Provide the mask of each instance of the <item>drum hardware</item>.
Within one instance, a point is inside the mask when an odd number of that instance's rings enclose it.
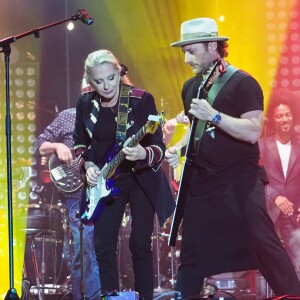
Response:
[[[173,288],[174,290],[176,281],[175,278],[175,274],[174,261],[175,263],[174,256],[175,251],[174,247],[171,247],[171,250],[169,254],[167,255],[170,257],[171,265],[171,279],[169,279],[169,283],[170,283],[172,288]],[[175,257],[177,258],[176,254]],[[176,269],[177,271],[177,268]]]
[[[176,259],[177,259],[176,253],[176,249],[172,246],[170,252],[168,252],[166,256],[164,253],[164,247],[170,234],[164,232],[160,232],[160,227],[159,222],[156,216],[155,224],[155,228],[156,232],[152,235],[154,239],[156,237],[155,249],[156,251],[156,258],[157,288],[153,289],[155,293],[163,293],[168,291],[174,289],[176,282],[176,276],[175,272],[177,269]],[[168,221],[166,225],[168,225]]]
[[[35,244],[34,240],[34,236],[31,236],[30,239],[30,247],[32,255],[32,260],[34,272],[35,277],[36,281],[38,287],[44,287],[45,281],[45,270],[46,268],[44,258],[44,239],[42,240],[43,244],[42,257],[42,263],[41,272],[39,271],[39,267],[37,261],[36,247]],[[43,300],[44,298],[44,291],[43,289],[39,289],[38,294],[40,300]],[[40,279],[40,275],[41,273],[41,277]]]
[[[134,283],[132,263],[129,247],[129,243],[128,243],[130,235],[131,229],[131,221],[130,208],[128,204],[127,204],[121,221],[119,233],[118,246],[118,262],[119,274],[120,290],[134,290]]]
[[[124,228],[126,228],[128,224],[128,223],[131,219],[131,218],[128,214],[127,216],[125,212],[124,214],[121,222],[121,226]]]
[[[257,297],[257,299],[265,299],[270,298],[273,296],[273,292],[265,279],[259,271],[256,271],[255,276],[255,293]]]
[[[166,226],[161,230],[157,218],[154,223],[154,228],[152,236],[152,243],[154,263],[155,286],[154,293],[159,294],[170,291],[175,287],[176,281],[177,262],[180,253],[178,249],[179,243],[175,248],[167,246],[168,233],[168,228],[170,221],[167,221]],[[118,245],[118,256],[119,272],[120,290],[134,290],[134,282],[130,251],[128,246],[128,242],[130,235],[131,225],[130,209],[128,205],[121,221]],[[178,241],[181,237],[179,234]]]
[[[39,234],[35,236],[37,237],[41,235],[40,234],[52,236],[56,234],[57,241],[62,241],[64,237],[63,236],[63,225],[62,214],[64,213],[64,209],[56,205],[42,204],[30,204],[24,209],[27,211],[26,216],[27,214],[26,221],[27,225],[25,231],[26,229],[27,234]]]
[[[214,285],[214,284],[207,282],[209,281],[204,281],[202,290],[200,295],[196,298],[193,297],[193,299],[197,299],[199,296],[199,299],[209,299],[213,297],[214,297],[215,292],[218,290],[217,286]],[[232,299],[234,299],[233,297]]]
[[[69,286],[61,284],[61,281],[65,282],[63,266],[64,228],[65,224],[64,208],[60,206],[41,203],[43,204],[31,204],[26,207],[27,213],[27,228],[23,229],[26,230],[27,246],[25,250],[25,256],[23,278],[29,281],[32,285],[30,289],[31,294],[36,295],[39,300],[43,300],[45,298],[45,294],[60,294],[64,293],[68,290],[70,290]]]
[[[45,195],[46,189],[44,185],[38,186],[39,185],[34,185],[36,186],[31,187],[31,194],[34,195],[30,198],[33,199],[39,199],[38,204],[41,205],[46,202],[46,197]]]
[[[62,261],[58,261],[58,254],[63,246],[63,241],[57,241],[55,231],[50,235],[49,231],[42,231],[36,234],[31,234],[27,236],[30,243],[30,247],[31,259],[32,264],[34,273],[34,280],[31,281],[37,285],[33,285],[30,289],[31,293],[36,290],[36,294],[40,300],[44,300],[46,294],[63,293],[59,290],[63,288],[58,283],[60,277],[61,269],[58,270],[59,266],[62,267]],[[53,257],[53,261],[49,260],[49,255]],[[47,282],[54,282],[51,284]],[[27,267],[25,262],[24,266]],[[64,286],[64,290],[66,289]],[[28,266],[28,260],[27,263]]]
[[[172,222],[172,216],[166,222],[161,233],[159,230],[159,224],[157,219],[156,227],[156,231],[155,235],[161,236],[160,240],[161,246],[160,262],[162,278],[162,282],[163,287],[173,289],[175,288],[177,279],[177,271],[179,266],[180,260],[180,251],[182,238],[181,231],[181,226],[179,230],[177,237],[177,242],[175,246],[171,248],[168,244],[168,241],[170,229]]]
[[[30,289],[30,294],[32,295],[36,295],[40,298],[39,296],[42,290],[43,295],[59,295],[63,294],[64,295],[69,292],[65,287],[61,285],[50,284],[46,284],[43,286],[32,286]]]
[[[160,240],[158,237],[158,236],[162,236],[162,233],[159,232],[159,228],[158,219],[156,216],[155,220],[156,236],[156,258],[157,276],[157,290],[161,290],[162,276],[160,269],[160,261],[161,255],[160,251],[161,249]]]
[[[45,191],[45,186],[41,185],[43,186],[36,186],[32,187],[32,191],[37,194],[39,194],[39,195],[44,193]]]
[[[20,300],[26,300],[30,299],[30,283],[27,279],[23,279],[22,282],[22,292]]]
[[[205,295],[209,293],[213,294],[214,298],[222,297],[226,299],[226,298],[233,299],[239,299],[243,298],[252,299],[254,295],[247,276],[252,275],[252,270],[250,274],[250,272],[246,272],[242,271],[243,272],[232,272],[224,273],[212,276],[207,278],[204,283],[201,295],[205,294]],[[254,299],[265,299],[263,296]]]

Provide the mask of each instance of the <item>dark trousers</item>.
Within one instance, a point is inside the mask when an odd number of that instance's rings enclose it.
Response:
[[[145,299],[152,299],[154,286],[153,272],[152,239],[154,210],[149,200],[144,193],[131,174],[119,178],[118,185],[120,192],[116,198],[107,201],[103,212],[95,224],[94,230],[95,232],[95,250],[97,259],[99,263],[101,288],[103,293],[119,290],[119,276],[117,254],[118,237],[120,225],[127,204],[129,201],[132,220],[131,226],[132,226],[129,242],[129,246],[132,256],[133,267],[135,282],[135,290]]]
[[[259,269],[276,295],[300,295],[300,284],[290,259],[277,236],[272,222],[266,211],[264,196],[264,185],[259,179],[253,189],[247,188],[247,181],[243,182],[239,179],[226,186],[203,195],[189,196],[185,207],[183,223],[183,236],[181,252],[181,263],[178,273],[177,288],[182,294],[184,300],[200,294],[205,277],[225,272],[243,271],[249,269]]]
[[[285,215],[281,213],[277,221],[277,225],[283,242],[283,244],[289,255],[292,261],[299,278],[300,278],[300,223],[296,225],[297,224],[293,223],[290,217]]]

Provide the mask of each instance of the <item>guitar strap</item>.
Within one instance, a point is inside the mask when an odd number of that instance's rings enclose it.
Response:
[[[116,137],[116,141],[119,147],[121,147],[122,146],[126,139],[127,122],[128,118],[129,101],[131,90],[132,87],[124,84],[121,84],[120,89],[120,93],[118,109],[117,124]]]
[[[129,99],[132,87],[121,83],[120,86],[120,92],[118,102],[119,102],[118,109],[117,123],[116,138],[117,144],[121,146],[125,141],[126,137],[127,121],[128,117]],[[95,99],[91,101],[92,103],[92,110],[90,114],[90,118],[86,122],[86,129],[91,139],[94,127],[97,121],[98,116],[100,109],[100,98],[98,94]]]
[[[238,70],[236,67],[230,65],[226,67],[226,72],[217,78],[208,93],[207,98],[208,103],[212,106],[216,97],[221,89],[229,78]],[[197,141],[197,145],[199,145],[205,128],[208,122],[203,120],[198,120],[197,129],[196,127],[195,136],[195,141]]]

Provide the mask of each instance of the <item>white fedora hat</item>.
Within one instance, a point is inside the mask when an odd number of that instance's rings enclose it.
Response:
[[[208,18],[199,18],[186,21],[181,24],[181,36],[180,41],[172,43],[171,46],[176,47],[180,47],[189,44],[197,43],[201,42],[220,41],[226,41],[230,38],[226,37],[218,36],[218,29],[215,20]]]

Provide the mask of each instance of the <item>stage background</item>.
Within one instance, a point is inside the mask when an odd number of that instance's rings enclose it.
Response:
[[[68,31],[65,23],[40,32],[40,37],[36,38],[32,35],[19,39],[12,44],[11,63],[11,97],[13,185],[14,264],[15,286],[20,297],[26,230],[26,216],[29,201],[34,202],[39,198],[34,191],[40,185],[39,162],[33,151],[33,145],[35,138],[55,117],[59,111],[74,106],[79,95],[84,59],[91,52],[100,48],[110,49],[129,70],[128,74],[135,85],[151,92],[154,96],[159,110],[165,110],[168,119],[175,116],[183,109],[180,98],[181,88],[185,80],[193,75],[191,70],[184,62],[184,57],[180,48],[171,48],[169,44],[179,39],[180,25],[185,20],[200,17],[211,17],[217,20],[219,27],[219,35],[230,36],[228,62],[253,75],[261,85],[264,93],[266,107],[273,90],[282,88],[297,92],[300,86],[300,41],[299,37],[300,15],[299,0],[254,0],[250,1],[240,0],[80,0],[0,0],[0,39],[19,35],[27,31],[55,22],[69,18],[76,13],[78,9],[83,8],[94,18],[94,24],[88,26],[79,21],[74,22],[74,30]],[[9,288],[9,270],[6,165],[5,112],[5,84],[4,59],[0,61],[0,159],[1,176],[0,185],[0,240],[1,244],[0,257],[0,294],[4,296]]]

